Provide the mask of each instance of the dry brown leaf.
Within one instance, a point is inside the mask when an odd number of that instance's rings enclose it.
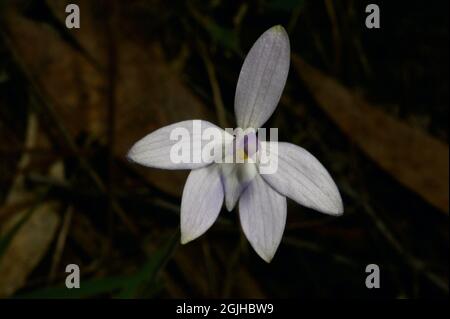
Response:
[[[59,204],[54,202],[45,202],[38,206],[30,217],[21,227],[15,235],[0,260],[0,298],[10,296],[24,285],[28,276],[39,263],[46,253],[55,234],[59,224],[60,218],[57,212]],[[28,211],[24,210],[15,214],[4,226],[2,232],[3,234],[13,227]]]
[[[418,194],[431,204],[448,214],[449,204],[448,196],[449,192],[449,160],[448,145],[432,137],[426,133],[411,127],[387,114],[380,109],[372,106],[366,101],[343,86],[334,79],[325,75],[305,62],[301,57],[293,55],[293,64],[319,105],[350,139],[357,145],[371,158],[394,177],[402,184]]]
[[[34,195],[25,190],[24,185],[24,176],[21,174],[17,174],[15,177],[5,201],[5,205],[10,205],[22,202],[26,202],[30,200]],[[25,140],[25,148],[31,148],[36,146],[38,138],[38,121],[36,116],[32,113],[28,116],[27,125],[27,130]],[[21,157],[17,167],[17,171],[21,171],[25,170],[32,160],[30,153],[25,152]]]
[[[58,227],[60,218],[58,214],[58,210],[60,205],[56,202],[45,202],[39,203],[37,207],[33,207],[34,203],[37,199],[35,194],[27,189],[23,175],[19,173],[16,177],[4,204],[11,205],[21,203],[25,201],[31,201],[30,204],[16,211],[1,225],[0,234],[1,238],[17,225],[32,210],[31,216],[25,221],[14,235],[0,259],[0,297],[7,297],[12,295],[25,284],[26,280],[29,275],[39,263],[47,251],[52,241]],[[27,130],[25,142],[26,149],[45,145],[47,141],[39,132],[39,124],[35,115],[30,113],[28,119]],[[51,177],[62,179],[64,167],[61,162],[57,162],[49,168],[49,173]],[[22,155],[17,168],[21,172],[35,160],[30,153],[26,152]]]
[[[74,37],[83,47],[100,65],[100,69],[89,61],[85,56],[63,40],[57,32],[47,25],[30,20],[12,7],[7,12],[5,20],[8,32],[20,57],[45,94],[55,103],[57,114],[74,138],[83,131],[96,138],[105,142],[107,134],[108,90],[108,72],[105,71],[108,64],[108,36],[105,18],[94,16],[98,3],[85,0],[77,2],[82,9],[82,27],[78,30],[70,31]],[[119,14],[113,22],[114,34],[113,40],[117,49],[117,79],[115,115],[115,152],[118,157],[124,159],[126,152],[136,141],[157,128],[179,121],[190,119],[211,119],[211,114],[203,104],[180,81],[179,76],[165,61],[159,44],[132,37],[121,26],[121,18]],[[180,196],[187,172],[171,172],[148,169],[141,169],[142,174],[152,183],[166,192]],[[55,14],[64,22],[65,16],[64,1],[47,1]],[[119,6],[126,3],[117,2]]]
[[[58,115],[65,120],[64,125],[71,134],[75,135],[84,130],[98,136],[104,131],[104,122],[105,114],[102,103],[104,94],[102,90],[104,86],[103,80],[92,66],[79,54],[73,53],[71,47],[65,43],[55,31],[47,25],[33,21],[25,17],[14,7],[8,7],[4,15],[4,22],[15,49],[20,58],[29,72],[38,83],[44,95],[48,96],[50,100],[56,102]]]

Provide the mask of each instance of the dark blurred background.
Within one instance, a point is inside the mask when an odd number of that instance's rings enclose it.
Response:
[[[184,297],[323,298],[403,298],[448,297],[449,236],[448,219],[448,1],[372,1],[380,6],[381,29],[365,28],[367,1],[354,0],[156,1],[132,0],[126,1],[0,0],[0,296],[21,298],[70,297],[169,298]],[[315,155],[333,175],[343,196],[345,214],[335,219],[288,202],[288,219],[282,243],[271,265],[259,259],[241,233],[237,213],[223,210],[218,221],[204,236],[187,245],[178,245],[179,208],[182,189],[188,172],[175,172],[141,168],[126,161],[124,155],[135,141],[157,128],[185,119],[204,119],[217,123],[223,111],[230,127],[234,126],[233,107],[234,91],[245,54],[263,31],[279,23],[289,32],[292,50],[291,69],[280,105],[266,126],[279,128],[279,139],[300,145]],[[67,264],[78,264],[81,270],[81,288],[69,290],[64,285]],[[381,289],[366,289],[365,266],[375,262],[381,270]],[[81,12],[81,28],[68,30],[65,25],[67,3],[79,4]]]

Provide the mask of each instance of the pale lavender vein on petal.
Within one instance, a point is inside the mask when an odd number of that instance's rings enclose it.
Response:
[[[285,85],[289,69],[290,59],[290,47],[288,35],[282,26],[275,26],[263,33],[253,46],[247,56],[242,67],[237,85],[235,99],[235,112],[238,125],[243,128],[253,127],[254,128],[259,128],[267,121],[274,111],[278,103]]]
[[[343,203],[338,188],[328,172],[324,167],[314,156],[304,149],[294,144],[278,142],[278,152],[273,151],[275,148],[271,146],[273,142],[261,142],[261,146],[262,152],[268,152],[270,160],[274,160],[278,155],[278,170],[273,174],[262,174],[263,179],[267,182],[280,193],[292,199],[302,205],[330,215],[341,215],[343,212]]]
[[[189,131],[189,144],[186,144],[190,151],[191,155],[195,151],[200,151],[196,145],[201,145],[192,141],[200,141],[203,133],[205,129],[212,128],[220,130],[226,140],[232,140],[231,134],[227,133],[223,130],[210,122],[199,120],[188,120],[169,125],[161,128],[149,134],[134,144],[127,156],[129,160],[148,167],[167,169],[193,169],[205,166],[213,162],[213,157],[205,162],[195,163],[191,162],[187,163],[174,163],[170,158],[170,153],[171,149],[178,141],[169,139],[172,131],[178,128],[183,128]],[[194,121],[201,122],[201,130],[198,134],[193,131],[193,125]]]
[[[224,193],[220,173],[220,168],[216,163],[209,166],[191,171],[186,182],[183,192],[181,207],[181,242],[184,244],[199,237],[210,228],[217,218],[220,212],[223,203]]]
[[[262,179],[260,175],[257,175],[241,196],[239,203],[239,212],[241,224],[244,233],[252,246],[259,256],[267,262],[271,261],[281,241],[285,226],[287,209],[286,198],[277,192]]]

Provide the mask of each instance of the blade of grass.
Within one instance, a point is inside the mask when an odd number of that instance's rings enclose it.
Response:
[[[241,56],[242,54],[240,47],[239,38],[238,34],[233,30],[219,25],[214,21],[210,18],[201,14],[191,5],[188,5],[189,11],[194,19],[204,28],[215,43],[221,46],[225,49],[231,50],[234,53]]]
[[[157,285],[156,278],[161,269],[162,269],[171,257],[179,242],[180,236],[179,230],[177,233],[173,235],[159,248],[152,254],[147,262],[139,272],[130,280],[116,297],[125,299],[137,297],[145,291],[152,290],[153,286]]]
[[[17,233],[21,228],[29,219],[38,206],[42,203],[42,201],[46,195],[48,190],[46,190],[40,195],[38,200],[36,202],[12,228],[8,231],[6,233],[4,236],[0,237],[0,261],[12,240]]]
[[[103,294],[118,293],[115,298],[132,298],[141,294],[147,296],[152,296],[162,289],[162,283],[156,280],[158,274],[170,258],[179,241],[180,236],[179,231],[174,235],[159,248],[156,251],[138,273],[130,276],[121,276],[87,280],[80,283],[80,288],[76,289],[69,289],[64,285],[59,285],[35,290],[31,292],[17,295],[13,298],[20,299],[51,299],[60,298],[65,299],[88,298],[97,296]]]
[[[107,277],[109,278],[94,279],[80,282],[80,288],[76,289],[69,289],[64,285],[54,286],[36,290],[31,292],[17,295],[13,298],[20,299],[51,299],[60,298],[64,299],[75,298],[87,298],[120,290],[124,286],[129,282],[130,278],[128,277]]]

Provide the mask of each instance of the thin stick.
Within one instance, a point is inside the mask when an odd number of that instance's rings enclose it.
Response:
[[[108,125],[107,140],[108,138],[107,159],[107,171],[108,169],[107,180],[108,208],[108,227],[109,247],[112,247],[114,232],[114,220],[113,203],[115,200],[113,193],[114,183],[113,169],[114,159],[115,131],[115,125],[116,121],[115,117],[116,109],[116,94],[118,71],[117,67],[118,57],[118,53],[117,42],[115,38],[115,25],[117,12],[115,4],[115,1],[110,1],[110,8],[109,16],[106,22],[106,28],[108,48],[108,91],[107,95]]]
[[[441,278],[433,272],[427,269],[424,262],[407,251],[389,228],[380,218],[372,208],[367,198],[360,193],[356,193],[346,182],[340,180],[339,184],[342,191],[354,201],[362,206],[364,211],[375,225],[378,230],[386,240],[389,245],[393,248],[396,253],[403,257],[405,263],[415,271],[423,274],[429,281],[442,290],[448,293],[449,291],[448,282]],[[324,150],[326,149],[322,141],[317,135],[313,134],[313,137],[318,141],[318,145]]]
[[[64,250],[65,245],[67,236],[69,231],[72,218],[73,214],[73,207],[69,206],[66,211],[64,215],[63,221],[57,240],[54,254],[53,255],[51,269],[49,275],[49,281],[53,281],[55,279],[56,271],[61,259],[62,254]]]
[[[206,68],[211,86],[213,94],[213,98],[216,111],[217,118],[219,123],[222,128],[228,128],[227,122],[226,113],[221,93],[214,66],[210,58],[207,50],[203,43],[198,42],[198,47]]]
[[[404,260],[410,267],[416,271],[420,272],[431,282],[444,291],[448,293],[449,290],[448,283],[433,272],[427,269],[424,262],[418,258],[409,253],[391,231],[386,224],[382,221],[363,196],[357,196],[345,183],[341,183],[341,188],[346,194],[354,199],[359,201],[363,208],[365,213],[369,216],[379,231],[391,246]]]
[[[325,0],[325,4],[326,10],[330,20],[332,28],[333,42],[335,53],[335,57],[334,70],[335,72],[339,71],[341,59],[341,41],[338,23],[338,21],[334,6],[333,1],[329,0]]]
[[[308,250],[315,253],[319,253],[328,256],[336,262],[347,265],[347,266],[356,267],[358,266],[358,262],[353,261],[352,259],[346,256],[339,254],[332,253],[328,251],[319,245],[315,243],[297,239],[292,237],[284,236],[282,242],[287,245],[302,249]]]
[[[81,157],[78,148],[67,130],[62,123],[53,106],[54,104],[45,98],[34,78],[26,68],[25,65],[16,51],[12,41],[2,28],[0,32],[11,53],[14,60],[24,76],[28,81],[28,83],[38,101],[39,106],[43,108],[40,113],[41,116],[47,116],[57,130],[59,136],[64,140],[63,145],[67,146],[77,158],[81,166],[86,172],[99,190],[103,193],[107,194],[107,188],[96,172],[85,158]],[[113,200],[111,204],[114,211],[125,225],[134,235],[138,235],[138,229],[134,224],[127,216],[117,201]]]

